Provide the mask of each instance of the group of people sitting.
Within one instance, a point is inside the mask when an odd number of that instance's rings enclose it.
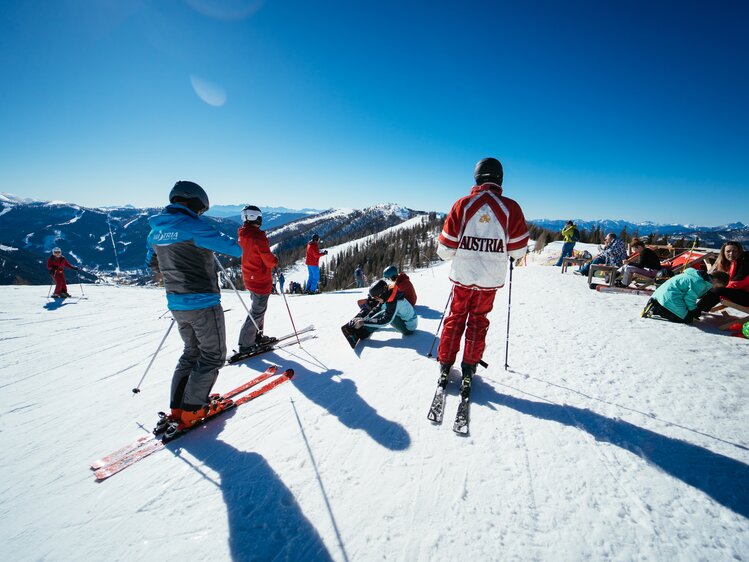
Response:
[[[749,261],[741,244],[732,240],[723,244],[718,257],[710,272],[689,268],[671,278],[657,288],[647,305],[643,315],[648,316],[657,315],[673,322],[690,323],[719,304],[722,298],[741,306],[749,306]],[[746,336],[747,330],[739,324],[730,328],[735,331]]]
[[[635,276],[656,280],[657,287],[643,313],[646,318],[656,315],[673,322],[690,323],[719,304],[724,299],[741,306],[749,306],[749,259],[740,242],[732,241],[724,243],[714,265],[709,272],[690,267],[687,262],[681,271],[675,271],[664,266],[655,251],[647,247],[641,239],[633,238],[630,244],[630,253],[628,257],[624,241],[612,233],[607,233],[602,251],[589,262],[582,266],[576,273],[587,276],[592,265],[601,264],[618,267],[615,273],[614,285],[625,289],[635,280]],[[562,253],[557,265],[561,265],[563,258],[572,254],[572,249],[579,236],[572,221],[568,221],[562,232],[565,242]],[[736,331],[744,333],[743,327],[739,326]]]

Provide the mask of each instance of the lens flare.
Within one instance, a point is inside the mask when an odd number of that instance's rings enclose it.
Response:
[[[264,0],[184,0],[184,2],[198,12],[212,18],[223,21],[235,21],[244,19],[252,15],[260,9],[264,3]]]
[[[206,103],[215,107],[222,107],[226,102],[227,96],[226,91],[221,85],[211,82],[193,74],[189,77],[193,88],[198,97]]]

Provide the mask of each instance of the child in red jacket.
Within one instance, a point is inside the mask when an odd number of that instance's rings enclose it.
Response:
[[[249,205],[242,210],[243,226],[238,229],[238,240],[242,250],[242,271],[245,288],[250,292],[252,303],[250,313],[241,329],[239,339],[239,354],[250,353],[275,342],[276,338],[265,336],[262,331],[264,326],[264,316],[267,309],[268,300],[273,288],[272,270],[278,265],[278,258],[271,252],[267,236],[260,228],[262,221],[262,212],[257,206]]]
[[[74,270],[78,270],[78,268],[70,264],[65,257],[62,256],[60,247],[55,247],[53,250],[53,255],[48,258],[47,267],[56,284],[54,292],[51,296],[54,298],[66,298],[71,296],[68,294],[64,270],[66,267]]]

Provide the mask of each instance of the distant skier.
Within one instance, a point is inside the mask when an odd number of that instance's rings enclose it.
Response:
[[[375,282],[369,290],[369,297],[361,307],[359,313],[341,329],[353,349],[359,340],[368,338],[373,332],[384,327],[389,324],[404,335],[412,335],[417,328],[418,318],[412,306],[405,298],[404,294],[394,286],[390,286],[384,279]]]
[[[66,279],[64,269],[69,268],[75,270],[79,268],[70,264],[66,258],[62,256],[61,248],[55,247],[52,251],[52,255],[48,258],[47,267],[55,282],[54,294],[50,295],[54,298],[67,298],[71,296],[67,291]]]
[[[576,242],[580,240],[580,235],[579,231],[572,220],[568,220],[564,227],[562,228],[561,233],[564,241],[561,254],[555,266],[561,266],[564,258],[572,256]]]
[[[310,241],[307,245],[305,263],[308,269],[308,280],[305,288],[307,293],[313,293],[317,292],[320,275],[319,268],[319,261],[321,257],[328,254],[327,250],[321,252],[319,248],[319,241],[320,239],[318,234],[313,234],[313,235]]]
[[[151,229],[147,239],[147,263],[154,272],[161,272],[165,286],[168,306],[175,320],[184,343],[184,349],[175,369],[171,386],[170,415],[167,419],[177,432],[226,408],[230,403],[209,396],[226,356],[226,339],[224,314],[220,302],[221,298],[214,251],[237,257],[242,256],[242,250],[234,240],[218,231],[200,216],[209,209],[209,199],[202,187],[190,181],[177,181],[169,194],[170,203],[161,214],[148,218]]]
[[[242,271],[245,288],[250,292],[252,304],[250,312],[252,317],[248,316],[241,329],[239,337],[239,354],[246,354],[273,343],[277,339],[263,335],[264,318],[273,284],[272,271],[278,264],[278,258],[271,252],[267,236],[260,228],[262,224],[262,212],[257,206],[247,205],[242,211],[243,226],[238,229],[238,235],[239,243],[242,248]]]
[[[415,289],[407,274],[403,272],[399,273],[398,269],[395,265],[391,265],[383,271],[383,277],[393,282],[404,295],[407,301],[413,306],[415,306],[417,301],[417,297]]]
[[[278,274],[279,289],[280,293],[284,293],[284,288],[285,278],[283,273]]]
[[[458,200],[447,215],[439,240],[438,255],[445,260],[452,260],[450,278],[453,283],[453,293],[449,312],[444,321],[438,351],[440,366],[439,386],[445,387],[465,329],[465,342],[461,367],[462,373],[461,394],[465,399],[470,395],[471,381],[485,348],[485,338],[489,325],[488,314],[492,309],[497,289],[504,285],[509,259],[517,260],[525,256],[529,235],[523,213],[517,202],[504,196],[502,188],[503,170],[501,163],[492,157],[477,162],[474,174],[476,184],[468,195]]]
[[[360,263],[356,268],[354,272],[356,287],[359,288],[365,287],[367,282],[366,277],[363,270],[363,267]]]

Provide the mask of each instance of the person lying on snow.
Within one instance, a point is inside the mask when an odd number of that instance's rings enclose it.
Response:
[[[643,317],[659,316],[672,322],[689,324],[701,315],[701,311],[697,307],[698,300],[712,289],[717,289],[725,287],[729,281],[728,274],[720,271],[709,274],[690,268],[684,272],[671,278],[658,288],[649,300],[643,313]]]
[[[360,311],[349,323],[350,331],[360,339],[368,338],[373,332],[390,324],[397,330],[405,335],[410,335],[417,329],[418,318],[411,304],[407,301],[403,292],[398,290],[396,286],[391,286],[382,278],[375,283],[369,290],[369,297],[361,307]]]

